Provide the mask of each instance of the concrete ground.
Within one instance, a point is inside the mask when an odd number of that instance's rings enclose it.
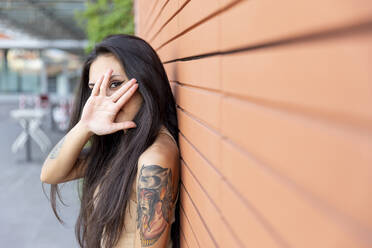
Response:
[[[9,248],[73,248],[78,247],[75,237],[74,230],[74,226],[79,210],[79,201],[77,193],[77,181],[69,182],[61,185],[63,201],[70,207],[66,207],[60,203],[58,208],[61,216],[65,222],[65,226],[61,225],[53,214],[50,204],[42,189],[42,184],[40,180],[40,173],[42,164],[47,154],[43,154],[36,143],[32,142],[32,156],[33,160],[30,164],[25,161],[25,150],[23,149],[16,154],[11,153],[11,145],[22,130],[21,126],[8,115],[10,110],[18,107],[14,103],[0,103],[0,247]],[[62,133],[51,131],[47,122],[45,122],[43,130],[48,134],[54,146],[63,135]],[[45,184],[46,193],[49,195],[50,186]]]

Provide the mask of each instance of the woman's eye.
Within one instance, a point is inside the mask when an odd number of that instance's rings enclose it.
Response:
[[[120,81],[120,83],[118,80],[117,82],[113,82],[110,84],[110,88],[115,88],[121,85],[124,81]]]

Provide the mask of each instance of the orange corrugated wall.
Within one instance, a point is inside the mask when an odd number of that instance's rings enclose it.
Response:
[[[135,5],[136,34],[150,43],[158,53],[166,69],[177,104],[180,131],[179,135],[182,159],[181,202],[181,243],[183,248],[232,247],[248,247],[261,248],[278,247],[321,248],[340,247],[351,248],[372,247],[372,0],[259,1],[237,0],[136,0]]]

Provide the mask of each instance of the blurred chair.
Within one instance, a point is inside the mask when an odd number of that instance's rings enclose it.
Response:
[[[17,109],[10,112],[11,117],[17,120],[20,124],[23,129],[22,132],[16,139],[12,145],[11,149],[14,154],[26,145],[26,161],[30,162],[32,160],[31,155],[31,138],[33,139],[44,153],[51,147],[51,142],[46,134],[42,130],[40,127],[42,118],[48,113],[44,110],[39,108],[34,108],[30,109]]]

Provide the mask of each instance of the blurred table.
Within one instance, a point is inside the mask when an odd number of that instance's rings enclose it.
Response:
[[[12,152],[15,153],[21,148],[26,145],[26,161],[29,162],[32,160],[31,155],[31,138],[36,142],[43,152],[47,151],[51,144],[51,143],[48,137],[42,130],[40,127],[43,117],[47,114],[46,110],[39,108],[32,108],[30,109],[17,109],[10,111],[11,117],[18,121],[23,129],[22,132],[16,139],[12,145]]]

